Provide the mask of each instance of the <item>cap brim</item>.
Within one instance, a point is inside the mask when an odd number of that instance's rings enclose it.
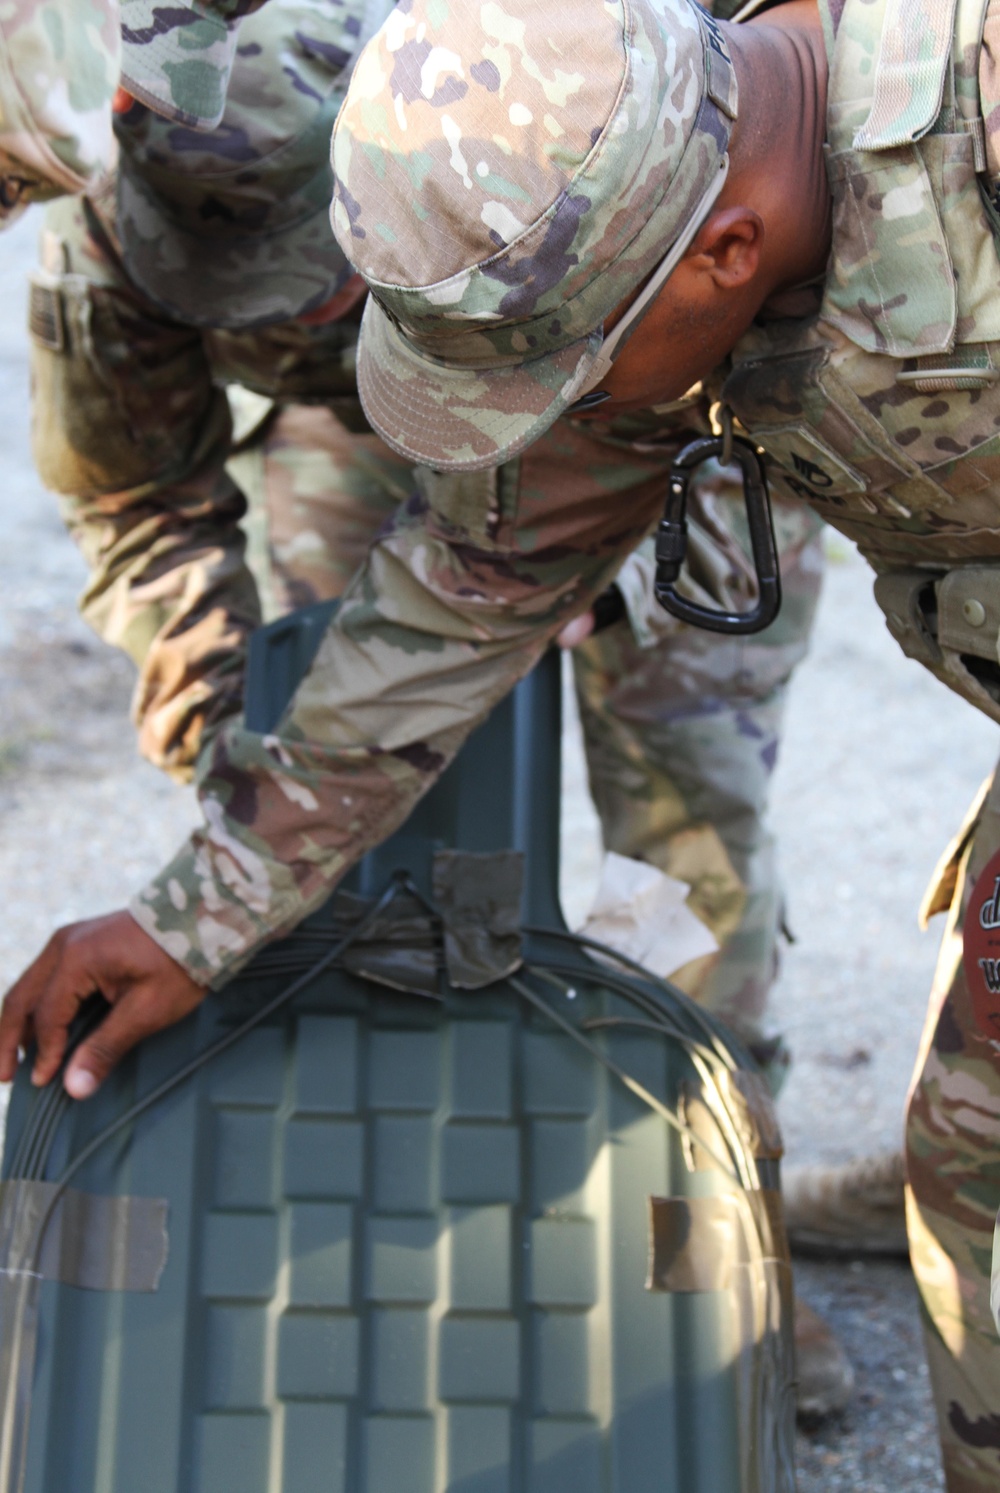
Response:
[[[576,400],[601,346],[601,331],[531,362],[485,371],[446,368],[419,354],[369,295],[363,318],[358,349],[358,390],[367,418],[391,447],[410,460],[439,470],[472,471],[495,467],[526,449]]]
[[[216,17],[204,14],[183,3],[159,3],[155,0],[121,0],[122,87],[156,113],[198,129],[214,129],[221,120],[238,40],[238,23],[228,24]]]
[[[342,287],[354,272],[330,232],[328,207],[323,203],[296,224],[271,232],[231,238],[191,233],[174,225],[158,208],[155,198],[133,178],[123,154],[118,180],[118,229],[129,275],[153,302],[181,322],[198,327],[242,330],[288,321],[321,307]]]

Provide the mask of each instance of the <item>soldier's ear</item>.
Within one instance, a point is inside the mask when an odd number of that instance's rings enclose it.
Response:
[[[719,290],[741,289],[753,280],[760,265],[765,230],[762,218],[751,208],[735,205],[715,211],[702,226],[692,243],[687,256],[691,261],[691,267],[708,276]]]

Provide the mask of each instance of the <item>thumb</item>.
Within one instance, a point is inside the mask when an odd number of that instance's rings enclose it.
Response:
[[[133,989],[112,1007],[102,1022],[74,1053],[64,1074],[64,1086],[70,1097],[81,1101],[91,1097],[111,1072],[137,1043],[161,1028],[164,1024],[142,992]]]

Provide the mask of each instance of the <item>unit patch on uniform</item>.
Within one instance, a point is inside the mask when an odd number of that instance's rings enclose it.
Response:
[[[868,485],[863,474],[846,461],[805,424],[797,423],[771,427],[753,425],[752,439],[763,447],[769,456],[781,465],[785,482],[799,496],[808,500],[825,499],[834,500],[848,494],[866,493]]]
[[[981,1034],[1000,1041],[1000,850],[989,861],[976,881],[963,924],[964,966],[967,983],[972,997],[976,1024]]]

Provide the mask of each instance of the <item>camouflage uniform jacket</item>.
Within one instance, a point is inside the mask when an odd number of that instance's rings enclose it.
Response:
[[[382,489],[386,521],[304,691],[272,740],[231,725],[202,760],[207,829],[137,907],[138,917],[203,980],[233,972],[258,943],[293,926],[356,860],[403,819],[470,730],[533,663],[559,627],[601,590],[659,515],[672,454],[678,442],[706,432],[706,398],[681,401],[672,423],[657,416],[586,427],[566,420],[532,451],[500,472],[455,479],[413,469],[358,431],[356,478]],[[197,737],[239,709],[242,642],[259,615],[238,526],[244,500],[224,468],[233,435],[221,382],[234,381],[282,401],[322,403],[344,423],[358,416],[351,356],[357,326],[351,321],[198,328],[166,315],[129,277],[116,236],[113,197],[54,203],[43,237],[44,269],[34,288],[34,441],[37,460],[85,551],[93,575],[82,604],[93,626],[132,655],[141,670],[135,703],[145,749],[164,765],[182,771]],[[792,665],[786,643],[774,638],[752,672],[765,694]],[[711,696],[713,683],[689,667],[682,682]],[[676,790],[658,805],[672,823],[681,805]],[[743,651],[728,659],[739,679],[749,665]],[[718,562],[722,552],[706,531],[706,558]],[[650,812],[641,816],[645,833],[665,822]],[[733,554],[721,577],[743,574]],[[788,539],[796,550],[808,541],[808,530]],[[747,700],[736,713],[745,730]]]
[[[821,3],[830,60],[827,160],[833,199],[833,249],[818,316],[756,328],[736,349],[724,396],[770,457],[773,488],[803,496],[830,522],[854,539],[879,576],[875,591],[893,633],[907,652],[996,720],[1000,720],[1000,274],[996,201],[1000,170],[1000,6],[980,0],[906,8],[894,0],[847,0],[834,30],[835,7]]]

